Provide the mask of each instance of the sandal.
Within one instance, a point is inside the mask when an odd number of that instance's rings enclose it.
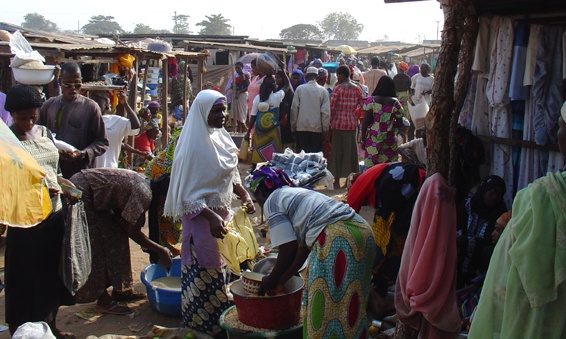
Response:
[[[57,339],[76,339],[76,337],[73,333],[69,332],[59,332],[58,334],[54,334]]]
[[[132,291],[130,291],[126,293],[121,293],[114,291],[112,291],[112,299],[119,302],[125,302],[142,300],[146,299],[146,294]]]
[[[126,306],[122,306],[117,303],[118,302],[113,302],[113,303],[107,306],[102,306],[98,305],[96,306],[96,310],[98,313],[105,314],[122,315],[126,315],[130,314],[134,312],[134,310]]]

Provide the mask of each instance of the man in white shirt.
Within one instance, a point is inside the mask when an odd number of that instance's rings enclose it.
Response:
[[[378,57],[371,57],[371,67],[373,68],[363,73],[364,81],[365,79],[365,84],[368,88],[368,95],[372,95],[381,77],[388,74],[385,70],[378,68],[380,64],[380,61]]]
[[[307,83],[296,88],[291,108],[291,129],[294,134],[295,132],[296,148],[297,153],[303,150],[306,152],[319,152],[323,150],[322,145],[324,134],[328,132],[330,124],[330,105],[329,96],[327,90],[316,82],[318,74],[318,69],[314,67],[308,67],[305,76]]]
[[[109,143],[109,147],[105,153],[95,158],[95,168],[118,168],[118,160],[122,145],[123,139],[128,136],[133,136],[137,134],[140,127],[140,122],[136,114],[128,104],[126,98],[124,91],[119,91],[119,103],[116,108],[116,114],[110,114],[111,110],[109,95],[106,91],[93,91],[90,95],[91,99],[97,102],[101,109],[104,122]],[[127,118],[123,118],[124,112]]]

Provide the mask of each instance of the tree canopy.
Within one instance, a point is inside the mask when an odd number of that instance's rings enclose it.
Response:
[[[348,40],[356,40],[363,30],[364,25],[360,23],[350,14],[341,12],[334,12],[328,14],[319,24],[319,25],[327,39]]]
[[[297,24],[292,26],[285,28],[281,31],[279,35],[281,39],[297,40],[322,39],[322,33],[320,29],[316,26],[311,24]]]
[[[131,32],[134,34],[166,34],[170,33],[168,30],[164,29],[154,29],[148,25],[141,23],[137,23],[133,31]]]
[[[37,13],[29,13],[24,16],[24,22],[22,22],[20,26],[31,29],[35,29],[50,32],[54,32],[59,31],[58,25],[51,21],[46,19],[44,16]]]
[[[199,34],[204,35],[230,35],[231,31],[231,26],[228,22],[231,20],[224,18],[222,14],[213,14],[209,16],[205,15],[206,19],[196,24],[198,26],[202,26],[201,31],[200,29]]]
[[[84,25],[81,29],[83,33],[88,34],[96,35],[101,34],[122,34],[125,32],[119,24],[115,21],[113,16],[108,16],[98,15],[96,16],[92,16],[88,24]]]
[[[172,18],[174,22],[173,31],[173,33],[178,34],[190,34],[188,19],[191,16],[181,14],[177,15],[175,11],[175,15]]]

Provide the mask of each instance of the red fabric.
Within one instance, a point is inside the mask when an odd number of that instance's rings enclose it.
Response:
[[[365,205],[370,205],[375,208],[375,187],[374,182],[381,174],[385,167],[391,164],[389,163],[385,163],[381,164],[378,164],[371,167],[359,176],[354,182],[348,192],[347,200],[347,204],[357,212]]]
[[[147,136],[147,135],[146,131],[140,135],[134,138],[134,148],[135,148],[141,151],[151,151],[153,152],[155,148],[154,144],[154,140],[150,140]]]
[[[418,197],[414,208],[409,233],[404,248],[402,259],[395,290],[395,305],[400,321],[414,328],[419,330],[419,338],[455,338],[461,326],[456,301],[456,220],[455,191],[440,174],[436,173],[425,181]]]
[[[332,93],[330,105],[331,109],[331,128],[339,130],[356,130],[357,126],[357,120],[356,109],[361,106],[363,106],[364,101],[363,92],[361,88],[357,86],[350,88],[346,88],[337,84]]]

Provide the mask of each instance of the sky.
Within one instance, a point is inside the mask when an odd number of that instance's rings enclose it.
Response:
[[[359,0],[356,5],[349,3],[342,7],[337,0],[328,0],[324,2],[313,2],[305,6],[296,1],[302,9],[292,9],[292,2],[286,1],[277,2],[264,0],[266,5],[262,6],[260,1],[250,1],[248,5],[236,0],[194,1],[184,1],[162,0],[156,2],[144,1],[135,2],[102,0],[82,2],[31,0],[10,1],[0,12],[0,21],[20,25],[24,20],[24,16],[29,13],[37,13],[57,24],[62,30],[74,30],[85,25],[91,17],[96,15],[113,16],[125,31],[132,31],[139,22],[156,29],[172,29],[174,13],[189,15],[189,29],[196,35],[201,27],[194,24],[206,19],[204,15],[221,14],[230,21],[235,35],[244,35],[258,39],[277,39],[281,30],[296,24],[316,24],[324,19],[326,15],[332,12],[341,12],[348,13],[365,26],[358,39],[371,41],[382,40],[416,43],[423,39],[433,40],[440,36],[443,22],[443,14],[438,2],[434,0],[392,4],[386,4],[381,0]],[[281,8],[280,12],[274,9]]]

